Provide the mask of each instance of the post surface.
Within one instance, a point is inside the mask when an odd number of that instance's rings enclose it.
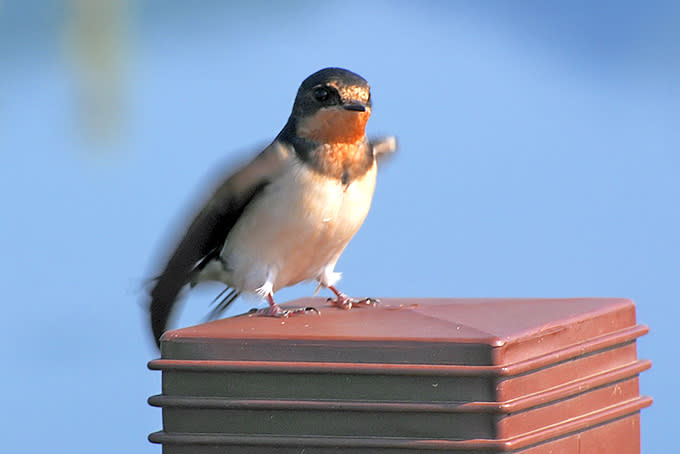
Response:
[[[651,398],[639,396],[638,376],[652,364],[637,357],[635,340],[649,330],[636,322],[634,302],[626,299],[584,298],[580,299],[384,299],[378,307],[345,311],[327,306],[322,298],[291,301],[290,306],[314,306],[322,313],[285,318],[261,317],[247,314],[165,333],[162,342],[162,358],[149,363],[149,368],[163,371],[163,393],[149,399],[150,404],[163,408],[163,430],[150,435],[151,441],[163,444],[165,453],[265,453],[270,452],[349,453],[485,452],[558,452],[639,453],[639,410],[651,404]]]

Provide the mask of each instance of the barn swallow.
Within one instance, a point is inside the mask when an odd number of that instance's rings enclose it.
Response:
[[[212,313],[216,316],[242,293],[254,294],[267,300],[270,307],[257,312],[262,315],[286,316],[291,314],[274,303],[273,295],[277,290],[305,281],[314,280],[334,293],[333,305],[347,309],[355,305],[371,305],[374,299],[352,299],[334,287],[341,275],[333,269],[341,254],[368,214],[375,188],[378,156],[397,150],[395,137],[370,142],[365,135],[365,126],[372,112],[370,86],[361,76],[342,68],[325,68],[306,78],[298,90],[290,117],[276,139],[251,161],[228,176],[204,205],[188,228],[151,290],[150,319],[153,334],[158,346],[179,294],[186,285],[193,286],[202,281],[216,281],[226,284],[225,295]]]

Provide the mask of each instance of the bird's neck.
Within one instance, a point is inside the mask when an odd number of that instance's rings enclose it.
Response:
[[[354,143],[338,142],[322,142],[309,137],[300,136],[294,133],[300,129],[294,124],[294,120],[290,120],[286,126],[279,135],[278,139],[291,145],[299,159],[307,164],[316,172],[338,180],[345,184],[349,184],[354,180],[362,176],[372,168],[374,161],[374,157],[368,140],[363,132]]]

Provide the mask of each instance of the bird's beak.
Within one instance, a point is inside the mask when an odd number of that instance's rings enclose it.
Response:
[[[367,110],[365,104],[358,102],[350,102],[342,105],[345,110],[360,112],[364,112]]]

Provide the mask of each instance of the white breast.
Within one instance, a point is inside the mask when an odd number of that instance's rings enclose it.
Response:
[[[367,173],[347,186],[336,180],[314,172],[297,160],[293,160],[289,169],[265,189],[265,193],[251,204],[229,234],[222,255],[230,269],[223,279],[227,284],[243,291],[252,292],[270,285],[272,291],[307,280],[319,279],[322,274],[331,271],[344,248],[362,224],[369,210],[375,186],[377,172],[375,163]]]

